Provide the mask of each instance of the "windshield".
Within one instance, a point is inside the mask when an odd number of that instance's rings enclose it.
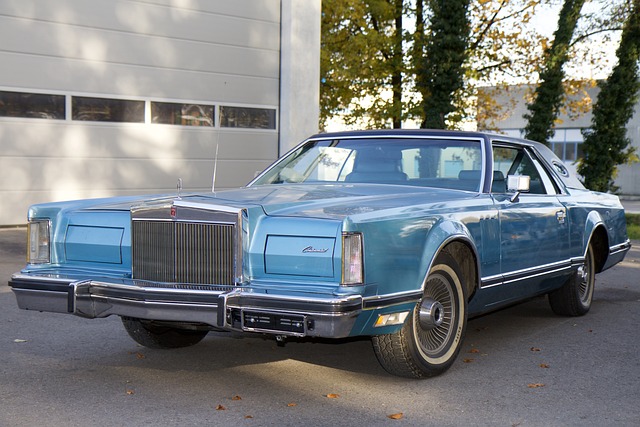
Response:
[[[370,138],[364,139],[324,140],[307,142],[289,154],[251,184],[260,185],[290,183],[333,183],[338,182],[388,184],[448,188],[475,191],[479,189],[482,167],[480,141],[474,140],[412,138]]]

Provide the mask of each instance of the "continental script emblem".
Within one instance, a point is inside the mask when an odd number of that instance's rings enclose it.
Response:
[[[326,253],[328,250],[328,248],[315,248],[311,246],[306,246],[302,251],[302,253]]]

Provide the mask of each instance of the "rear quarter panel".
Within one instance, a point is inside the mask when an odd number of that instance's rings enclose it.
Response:
[[[627,242],[626,222],[623,208],[617,196],[584,190],[574,189],[569,189],[570,195],[560,196],[560,201],[567,207],[568,217],[570,225],[570,237],[572,256],[577,257],[584,256],[588,244],[596,227],[604,226],[606,230],[609,248]]]

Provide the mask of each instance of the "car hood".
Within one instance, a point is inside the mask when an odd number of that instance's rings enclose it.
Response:
[[[476,193],[450,190],[418,187],[370,184],[298,184],[286,185],[279,184],[252,187],[223,191],[207,195],[192,195],[184,198],[196,202],[245,207],[258,204],[268,216],[294,216],[339,219],[350,216],[384,210],[431,203],[441,205],[445,202],[464,198],[475,197]]]
[[[212,209],[216,206],[227,206],[237,208],[261,208],[269,216],[292,216],[337,219],[389,209],[395,209],[418,205],[430,205],[434,208],[441,207],[451,201],[477,197],[477,193],[445,189],[405,186],[369,184],[277,184],[218,191],[214,193],[196,193],[184,194],[179,198],[175,195],[164,195],[149,197],[109,199],[103,200],[90,206],[77,206],[78,208],[92,210],[129,210],[136,205],[163,203],[179,200]]]

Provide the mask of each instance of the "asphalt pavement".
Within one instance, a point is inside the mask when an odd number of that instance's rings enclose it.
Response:
[[[280,348],[273,339],[233,334],[211,333],[197,346],[175,350],[151,350],[139,346],[128,337],[118,318],[88,320],[64,314],[42,313],[19,310],[5,281],[24,264],[25,229],[0,229],[0,414],[0,426],[200,426],[204,425],[267,426],[635,426],[640,425],[640,359],[638,343],[640,336],[640,241],[634,246],[624,262],[599,276],[591,310],[585,317],[571,318],[555,316],[543,297],[470,321],[459,359],[445,375],[426,380],[409,380],[388,375],[378,364],[368,339],[332,341],[293,341]]]

